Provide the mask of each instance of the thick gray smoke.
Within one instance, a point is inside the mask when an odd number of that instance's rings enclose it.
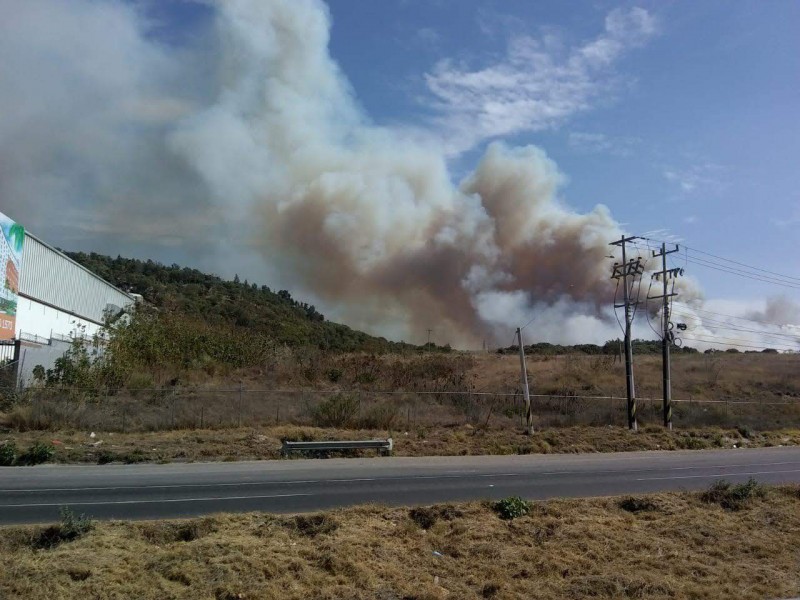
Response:
[[[536,303],[599,315],[608,302],[610,289],[606,260],[608,241],[620,233],[604,206],[582,216],[562,205],[557,198],[562,175],[543,151],[534,147],[511,149],[497,143],[491,144],[472,175],[457,187],[451,183],[442,147],[433,142],[426,144],[399,131],[371,126],[358,111],[348,87],[328,53],[329,22],[324,8],[317,2],[225,2],[218,25],[223,34],[226,82],[213,106],[184,120],[169,138],[172,145],[220,197],[243,198],[256,209],[261,228],[251,232],[253,245],[293,278],[292,283],[313,293],[347,322],[375,330],[393,324],[412,336],[432,327],[459,345],[490,335],[497,324],[509,328]]]
[[[321,0],[225,0],[212,5],[214,30],[198,32],[198,42],[176,49],[152,40],[147,19],[129,4],[83,0],[0,0],[0,194],[5,212],[58,244],[194,263],[229,276],[235,271],[314,299],[329,316],[391,338],[421,341],[427,328],[435,329],[435,341],[474,346],[482,339],[508,344],[510,330],[537,315],[534,338],[568,343],[604,341],[619,334],[609,307],[615,289],[609,277],[608,242],[621,234],[620,228],[603,205],[583,215],[571,210],[558,196],[563,177],[542,149],[491,143],[472,174],[456,185],[446,163],[453,146],[444,133],[375,126],[361,111],[348,83],[329,54],[330,16]],[[637,46],[654,28],[645,10],[610,14],[603,35],[567,56],[565,68],[543,62],[530,39],[522,44],[540,67],[557,72],[589,99],[588,79],[624,52],[627,33]],[[508,79],[508,71],[488,69],[464,80],[474,87],[491,75],[492,87]],[[564,114],[542,121],[529,105],[531,128],[553,125]],[[543,82],[522,80],[529,90],[540,90]],[[434,79],[442,80],[444,66],[438,64]],[[511,109],[526,99],[514,96]]]

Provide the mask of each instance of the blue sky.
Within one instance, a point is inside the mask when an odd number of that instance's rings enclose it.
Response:
[[[436,162],[444,157],[444,174],[455,185],[470,174],[498,139],[511,148],[534,145],[545,151],[564,177],[557,198],[575,212],[542,205],[563,223],[581,222],[590,229],[603,219],[593,208],[603,203],[626,232],[685,241],[690,247],[800,278],[796,231],[800,223],[800,197],[796,184],[800,139],[800,3],[792,1],[696,1],[327,0],[331,28],[316,0],[230,0],[219,4],[203,0],[77,0],[73,2],[9,0],[0,6],[0,51],[7,60],[0,68],[0,188],[5,211],[53,243],[69,249],[95,250],[189,264],[232,277],[231,270],[275,286],[287,286],[334,309],[358,291],[326,289],[310,264],[322,255],[302,254],[308,244],[294,239],[261,245],[235,233],[318,184],[333,170],[338,185],[365,181],[388,194],[376,209],[360,191],[346,199],[349,214],[325,195],[340,243],[365,212],[376,213],[353,231],[375,230],[358,248],[339,247],[379,304],[395,295],[378,272],[364,272],[363,247],[408,263],[403,246],[387,246],[388,233],[434,224],[428,219],[461,192],[437,182]],[[502,292],[509,307],[529,288],[511,263],[523,264],[532,247],[513,246],[511,262],[492,264],[478,238],[468,243],[457,237],[497,210],[497,199],[485,198],[468,219],[454,211],[444,230],[461,272],[450,284],[470,290],[463,318],[454,328],[473,328],[474,312],[492,303],[475,290]],[[690,265],[686,266],[709,298],[727,302],[739,313],[777,293],[797,302],[798,291]],[[599,292],[578,293],[569,282],[536,282],[544,286],[524,298],[526,309],[557,292],[580,304]],[[411,299],[395,311],[408,317],[396,331],[424,331],[419,307]],[[416,212],[410,215],[398,189],[421,182],[433,186],[416,198]],[[530,150],[528,160],[547,186],[558,178],[540,154]],[[319,163],[304,172],[283,142],[299,143]],[[425,294],[437,295],[437,276],[406,274]],[[470,268],[487,268],[512,270],[478,285]],[[371,321],[353,321],[370,310],[359,305],[344,320],[369,329]],[[223,230],[233,243],[227,247],[204,243]],[[499,162],[507,169],[520,157],[510,150]],[[288,89],[296,94],[297,113],[282,94]],[[595,266],[583,265],[596,284],[602,279]],[[520,284],[516,291],[505,289],[508,274]],[[374,322],[383,323],[388,311],[376,309]],[[445,314],[451,299],[437,299]],[[282,71],[288,63],[307,72]],[[354,151],[343,138],[364,145]],[[397,159],[384,154],[397,146]],[[561,257],[565,270],[573,258]]]

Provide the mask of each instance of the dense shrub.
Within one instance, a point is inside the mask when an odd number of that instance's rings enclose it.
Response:
[[[528,514],[530,510],[530,504],[526,501],[519,497],[509,497],[496,502],[493,506],[493,508],[500,518],[506,520],[510,520],[524,516]]]
[[[52,444],[45,442],[37,441],[23,454],[19,456],[18,461],[19,464],[28,465],[35,465],[45,463],[52,459],[55,454],[55,448]]]
[[[6,441],[0,445],[0,466],[11,466],[14,462],[17,456],[17,448],[13,441]]]

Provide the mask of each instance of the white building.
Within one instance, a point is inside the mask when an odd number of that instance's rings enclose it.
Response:
[[[134,298],[106,281],[33,235],[25,231],[19,275],[19,291],[16,310],[15,340],[4,343],[0,349],[0,362],[4,362],[3,375],[8,376],[8,368],[13,367],[12,379],[16,380],[16,385],[26,385],[31,379],[34,367],[41,365],[46,369],[50,369],[69,347],[72,339],[77,336],[91,337],[102,328],[106,315],[117,315],[124,309],[134,304]]]
[[[134,302],[132,296],[115,287],[57,250],[26,231],[22,254],[16,324],[16,337],[23,340],[30,337],[49,339],[72,336],[79,331],[90,337],[102,327],[106,313],[116,314]]]

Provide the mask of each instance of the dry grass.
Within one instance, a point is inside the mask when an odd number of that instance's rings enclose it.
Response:
[[[668,431],[660,427],[649,427],[634,433],[622,427],[568,427],[543,430],[530,437],[523,435],[519,429],[475,429],[468,425],[448,428],[436,427],[407,432],[392,432],[396,456],[438,456],[600,452],[756,447],[800,444],[800,429],[758,432],[710,428]],[[62,431],[44,433],[31,431],[0,434],[0,443],[11,439],[22,452],[37,441],[53,443],[55,448],[54,462],[125,463],[171,461],[218,461],[279,458],[282,439],[300,440],[365,439],[387,437],[386,430],[360,430],[328,429],[294,426],[275,427],[214,430],[186,430],[143,433],[96,432],[96,438],[90,438],[88,432]]]
[[[102,522],[81,538],[42,551],[31,546],[43,527],[5,527],[0,534],[0,597],[7,599],[49,598],[226,599],[278,598],[283,599],[518,599],[646,598],[747,599],[795,597],[800,589],[800,488],[771,488],[735,512],[701,500],[698,494],[664,494],[624,500],[617,498],[549,501],[535,504],[527,516],[502,522],[485,502],[428,510],[421,525],[419,515],[406,509],[371,506],[339,510],[303,518],[258,514],[226,515],[180,522]]]

